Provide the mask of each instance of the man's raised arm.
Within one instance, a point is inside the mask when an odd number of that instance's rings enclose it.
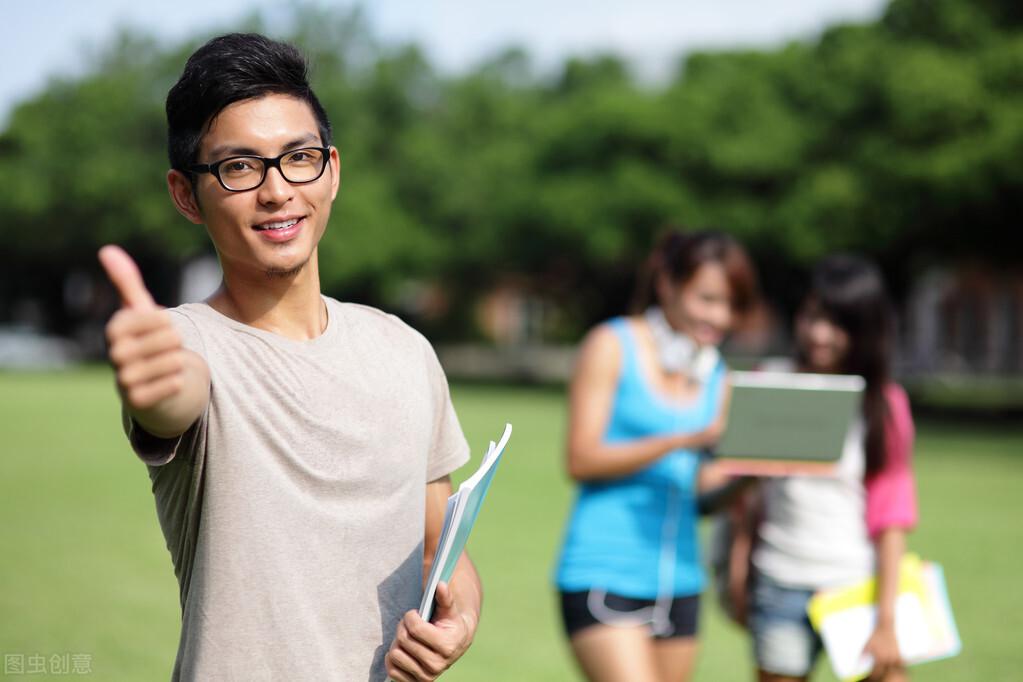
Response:
[[[112,317],[106,327],[109,357],[115,369],[118,388],[129,415],[149,434],[162,438],[171,438],[182,434],[198,419],[209,400],[210,390],[210,373],[205,361],[196,353],[186,350],[168,312],[157,305],[144,284],[138,267],[128,254],[119,247],[108,245],[99,250],[98,257],[108,276],[120,295],[122,306]]]

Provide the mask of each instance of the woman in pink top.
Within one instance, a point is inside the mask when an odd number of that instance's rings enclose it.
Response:
[[[906,394],[890,377],[892,315],[880,273],[874,265],[859,257],[843,255],[826,258],[814,270],[811,290],[797,313],[795,331],[799,372],[858,374],[866,379],[862,417],[853,427],[835,474],[830,477],[791,477],[765,480],[761,486],[762,512],[752,551],[752,590],[747,594],[736,583],[731,597],[747,611],[760,682],[783,682],[808,679],[822,644],[806,618],[806,603],[817,589],[844,586],[875,574],[878,580],[877,625],[864,650],[875,660],[871,679],[889,682],[907,679],[895,638],[894,615],[899,564],[905,548],[905,532],[915,524],[917,513],[913,478],[910,464],[914,431]],[[735,546],[750,546],[741,536]]]

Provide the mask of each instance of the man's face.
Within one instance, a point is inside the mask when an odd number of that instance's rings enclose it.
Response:
[[[327,167],[317,181],[301,184],[288,183],[276,168],[269,168],[263,183],[256,189],[234,193],[223,188],[212,174],[199,174],[194,189],[198,209],[217,250],[225,272],[247,278],[255,276],[285,276],[298,272],[310,260],[326,228],[332,203],[339,187],[339,157],[332,146]],[[197,163],[210,164],[235,155],[275,157],[289,150],[322,145],[315,116],[307,102],[285,95],[273,94],[259,98],[236,102],[223,109],[213,122],[200,144]]]

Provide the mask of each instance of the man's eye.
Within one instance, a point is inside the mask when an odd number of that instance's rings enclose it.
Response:
[[[292,165],[310,165],[316,163],[322,156],[312,151],[300,150],[293,153],[286,158],[285,163]]]
[[[228,173],[235,174],[250,172],[254,170],[254,166],[251,161],[243,159],[238,159],[223,164],[222,170]]]

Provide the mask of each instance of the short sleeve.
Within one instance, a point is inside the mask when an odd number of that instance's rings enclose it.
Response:
[[[915,484],[912,468],[912,459],[915,431],[907,396],[900,386],[893,384],[887,387],[885,392],[888,408],[885,438],[885,465],[881,470],[866,480],[867,528],[872,538],[889,528],[910,529],[916,525],[918,516]]]
[[[192,319],[180,309],[171,309],[166,312],[168,312],[175,327],[182,339],[183,347],[198,354],[208,363],[209,361],[204,341],[198,327]]]
[[[433,401],[434,415],[434,425],[427,465],[427,483],[448,475],[466,463],[470,456],[470,449],[462,430],[451,400],[447,379],[434,350],[427,340],[423,339],[424,353]]]
[[[208,405],[199,418],[186,432],[175,438],[160,438],[145,431],[128,413],[122,403],[122,427],[135,454],[146,464],[152,466],[164,465],[172,460],[183,450],[191,451],[196,441],[197,434],[201,433],[208,409]],[[204,344],[200,333],[194,322],[179,310],[172,309],[168,311],[175,327],[181,336],[184,348],[197,353],[205,360],[207,356]]]

